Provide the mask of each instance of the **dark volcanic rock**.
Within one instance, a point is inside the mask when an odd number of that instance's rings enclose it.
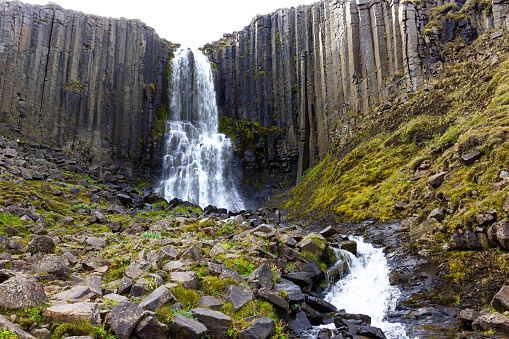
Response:
[[[55,244],[53,240],[49,237],[45,236],[41,236],[31,241],[28,245],[26,252],[28,252],[32,254],[42,253],[43,254],[53,254],[55,251]]]
[[[26,275],[17,275],[0,284],[0,307],[11,309],[25,309],[37,307],[48,300],[44,290],[44,286],[36,281],[32,276]]]
[[[191,310],[192,315],[200,322],[204,324],[209,331],[211,339],[229,339],[228,331],[233,321],[230,317],[220,312],[207,309],[203,308],[196,308]]]
[[[105,320],[108,325],[118,337],[120,339],[124,339],[129,338],[134,331],[136,327],[145,315],[145,311],[139,307],[134,302],[126,301],[119,304],[112,309],[107,315]]]
[[[239,339],[266,339],[271,338],[275,334],[276,325],[273,320],[269,318],[264,317],[254,321],[245,329],[239,332]]]
[[[200,339],[207,331],[207,327],[203,324],[195,320],[186,317],[178,313],[168,324],[170,338],[195,339]]]

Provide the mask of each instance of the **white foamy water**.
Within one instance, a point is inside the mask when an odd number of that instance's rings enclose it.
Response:
[[[343,256],[349,256],[350,268],[349,274],[334,284],[326,295],[324,299],[331,303],[339,309],[344,309],[348,313],[352,313],[369,315],[372,320],[372,326],[381,328],[388,339],[410,339],[406,332],[405,326],[399,323],[391,323],[385,320],[386,314],[394,309],[400,296],[400,292],[398,288],[390,285],[389,274],[389,267],[382,249],[373,247],[370,243],[365,243],[361,237],[351,237],[357,244],[357,257],[349,252],[340,250]]]
[[[179,48],[171,62],[170,105],[169,120],[166,124],[166,130],[165,155],[163,159],[162,179],[158,191],[168,200],[175,198],[189,201],[202,207],[210,205],[235,211],[244,210],[244,204],[235,186],[233,169],[231,163],[233,152],[232,141],[223,134],[218,133],[218,111],[211,64],[205,55],[200,51],[187,48]]]

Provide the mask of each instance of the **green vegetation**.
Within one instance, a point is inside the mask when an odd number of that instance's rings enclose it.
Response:
[[[15,333],[9,330],[4,330],[0,329],[0,339],[17,339],[18,337]]]
[[[500,61],[492,65],[483,60],[475,61],[464,59],[455,64],[449,64],[445,66],[440,77],[431,82],[435,88],[431,91],[421,90],[411,95],[408,103],[395,106],[386,116],[368,120],[366,126],[353,142],[357,146],[345,157],[339,158],[331,153],[321,162],[292,190],[287,193],[288,203],[283,206],[290,211],[289,218],[300,219],[306,216],[330,216],[331,211],[338,220],[360,220],[370,218],[385,220],[393,218],[404,218],[405,214],[396,210],[393,205],[398,201],[422,201],[427,194],[443,196],[442,201],[434,200],[430,203],[418,204],[414,211],[425,218],[433,208],[440,207],[447,208],[447,202],[463,213],[447,214],[444,224],[450,232],[461,218],[467,226],[473,225],[476,214],[491,207],[501,212],[509,188],[504,188],[498,192],[492,192],[492,185],[497,181],[499,171],[506,168],[509,161],[509,142],[506,137],[506,127],[509,123],[509,63],[506,51],[500,54]],[[416,181],[410,181],[417,168],[426,161],[430,166],[431,174],[445,170],[450,173],[447,180],[436,190],[426,184],[428,176]],[[471,165],[466,165],[461,162],[455,147],[466,153],[474,147],[485,154],[481,160]],[[495,42],[478,39],[471,48],[479,51],[499,48]],[[498,41],[507,38],[507,34]]]

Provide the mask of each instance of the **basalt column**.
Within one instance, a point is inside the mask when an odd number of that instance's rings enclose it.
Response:
[[[66,10],[56,5],[37,6],[14,2],[1,2],[0,10],[0,131],[5,134],[40,142],[63,150],[90,164],[134,169],[139,165],[154,165],[158,156],[157,151],[161,135],[157,129],[158,120],[166,120],[166,110],[160,110],[167,100],[165,93],[167,85],[166,76],[166,63],[172,46],[157,36],[154,30],[138,20],[112,19]]]

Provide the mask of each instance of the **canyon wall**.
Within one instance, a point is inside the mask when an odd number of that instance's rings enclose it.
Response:
[[[441,65],[448,57],[448,50],[460,48],[473,41],[480,33],[498,26],[509,28],[509,0],[481,1],[471,0],[454,3],[435,1],[326,0],[312,5],[278,10],[271,14],[258,16],[242,31],[225,35],[223,39],[204,47],[217,66],[219,107],[224,120],[223,129],[240,139],[239,155],[245,168],[260,167],[286,171],[297,170],[297,178],[326,155],[333,146],[346,147],[354,134],[361,129],[364,121],[378,107],[378,115],[391,108],[391,100],[405,100],[406,93],[420,89],[431,75],[440,71]],[[259,137],[250,142],[241,142],[247,132],[249,137],[254,133]]]
[[[172,50],[172,45],[157,36],[154,30],[138,20],[106,18],[63,9],[57,5],[36,6],[15,2],[0,2],[0,132],[18,138],[24,138],[61,149],[92,165],[130,170],[156,165],[158,157],[158,148],[163,122],[166,118],[167,87],[168,82],[166,68],[168,56]]]

